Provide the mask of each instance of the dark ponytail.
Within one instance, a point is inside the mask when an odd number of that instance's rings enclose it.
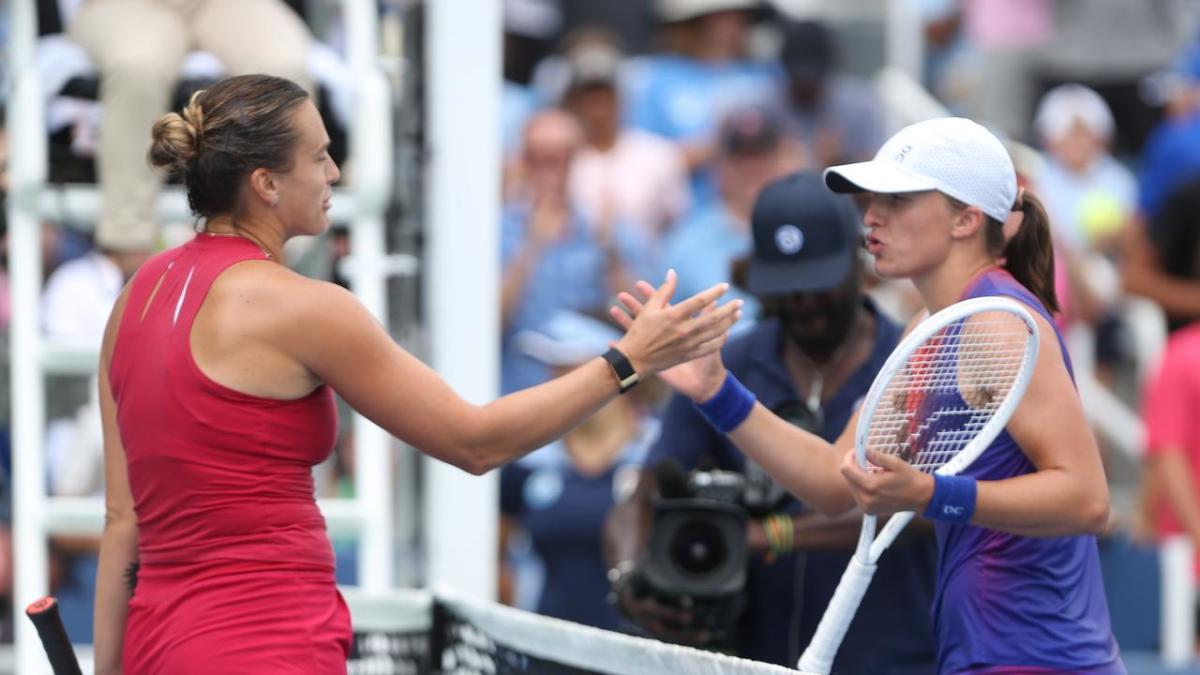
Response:
[[[1004,242],[1003,223],[989,217],[987,227],[987,245],[990,253],[1004,258],[1004,269],[1026,288],[1052,313],[1057,313],[1059,309],[1055,288],[1055,271],[1053,246],[1049,218],[1039,199],[1026,190],[1021,190],[1013,210],[1022,212],[1023,218],[1018,230],[1008,242]]]

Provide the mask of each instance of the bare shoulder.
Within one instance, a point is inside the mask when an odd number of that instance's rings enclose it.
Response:
[[[359,303],[350,292],[330,282],[309,278],[283,266],[267,261],[252,260],[236,264],[220,276],[213,285],[210,296],[222,303],[231,303],[251,317],[268,317],[274,321],[302,321],[311,316],[320,315],[322,310],[335,310],[341,306]]]
[[[265,261],[249,261],[234,266],[219,278],[212,291],[219,294],[217,314],[222,318],[241,323],[258,338],[263,338],[305,363],[314,352],[329,345],[330,340],[347,331],[365,331],[380,330],[379,325],[358,299],[349,290],[330,282],[306,277],[283,266]]]

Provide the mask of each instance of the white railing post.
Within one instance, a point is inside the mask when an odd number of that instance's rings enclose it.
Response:
[[[432,364],[464,398],[479,405],[492,399],[498,391],[499,317],[499,243],[500,135],[498,125],[501,76],[500,0],[438,0],[426,3],[426,89],[428,96],[426,119],[430,149],[426,227],[428,284],[426,288]],[[496,476],[474,477],[444,463],[426,459],[424,525],[427,559],[426,586],[448,585],[474,598],[495,599],[498,495]]]
[[[22,614],[24,606],[48,592],[48,560],[44,521],[46,502],[46,482],[43,438],[45,423],[45,393],[40,344],[41,226],[37,211],[38,193],[45,180],[46,133],[42,109],[42,93],[32,61],[37,28],[33,1],[9,2],[10,21],[9,65],[13,88],[8,107],[8,134],[10,139],[9,248],[8,258],[13,312],[10,327],[12,407],[12,459],[14,586],[13,602],[17,673],[35,673],[47,671],[34,629]]]
[[[344,0],[347,58],[354,77],[355,97],[353,128],[350,138],[351,183],[355,201],[355,211],[350,232],[354,274],[350,277],[352,290],[380,322],[387,322],[385,213],[392,185],[393,145],[388,84],[379,66],[377,9],[373,0]],[[356,452],[355,495],[366,518],[362,528],[358,558],[360,586],[369,591],[381,591],[392,587],[395,572],[394,529],[392,440],[389,434],[357,413],[354,419]]]
[[[1192,663],[1195,655],[1195,634],[1196,620],[1195,611],[1194,550],[1190,537],[1182,534],[1165,538],[1159,546],[1161,588],[1160,593],[1160,604],[1161,637],[1160,656],[1166,666],[1179,669]]]

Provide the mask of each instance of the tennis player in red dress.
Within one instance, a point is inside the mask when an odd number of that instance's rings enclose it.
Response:
[[[97,582],[95,649],[97,674],[345,673],[352,619],[335,585],[333,555],[315,499],[311,468],[329,455],[336,433],[333,391],[380,426],[431,456],[480,474],[560,436],[646,375],[718,349],[740,312],[736,301],[716,308],[723,284],[671,306],[675,277],[670,273],[642,319],[606,354],[555,380],[478,407],[462,400],[431,370],[398,346],[353,296],[334,284],[305,278],[278,264],[288,237],[319,234],[327,228],[332,184],[340,178],[320,116],[300,86],[268,75],[227,78],[195,96],[182,115],[167,114],[155,125],[150,160],[185,177],[191,207],[205,226],[192,242],[150,258],[124,290],[109,321],[101,351],[100,390],[106,454],[106,516]]]

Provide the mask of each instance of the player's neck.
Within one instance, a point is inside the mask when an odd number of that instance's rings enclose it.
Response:
[[[958,257],[952,256],[946,262],[920,277],[912,278],[931,315],[959,301],[966,292],[973,281],[983,272],[997,264],[994,259],[976,256],[967,257],[963,256]]]
[[[236,216],[231,214],[214,217],[205,224],[205,231],[217,235],[235,235],[249,240],[258,245],[271,260],[278,261],[282,260],[282,251],[285,237],[281,229],[247,214],[240,214]]]

